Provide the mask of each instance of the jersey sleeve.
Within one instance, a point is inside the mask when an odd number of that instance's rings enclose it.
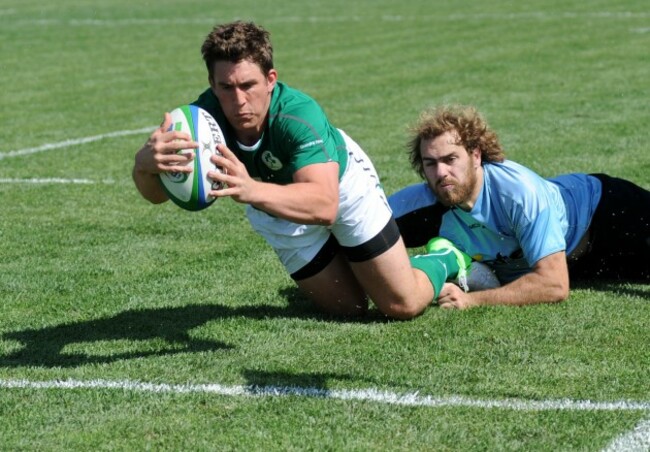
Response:
[[[426,183],[418,183],[406,187],[394,193],[387,198],[406,247],[411,248],[424,246],[430,239],[439,235],[443,216],[449,209],[437,201],[435,196]]]
[[[510,214],[513,224],[514,233],[519,241],[524,257],[531,268],[541,259],[554,253],[566,250],[566,243],[560,219],[554,209],[553,203],[545,196],[540,196],[539,192],[529,192],[532,196],[526,196],[520,203],[513,203]]]

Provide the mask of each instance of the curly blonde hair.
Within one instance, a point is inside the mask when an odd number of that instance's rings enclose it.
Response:
[[[482,162],[502,162],[505,158],[505,154],[494,131],[490,129],[486,122],[474,107],[457,105],[453,106],[441,106],[434,109],[424,110],[420,115],[419,119],[409,130],[412,136],[407,145],[411,166],[424,179],[424,171],[420,148],[423,139],[433,139],[447,132],[455,131],[459,135],[459,140],[456,144],[462,146],[469,152],[477,148],[481,151]]]

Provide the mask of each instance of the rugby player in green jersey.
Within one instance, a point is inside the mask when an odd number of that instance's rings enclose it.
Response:
[[[251,225],[274,249],[286,269],[303,293],[322,310],[335,315],[361,315],[368,310],[368,298],[388,317],[408,320],[420,314],[435,299],[446,279],[465,275],[469,263],[454,249],[443,249],[427,255],[409,258],[375,170],[370,160],[357,143],[330,123],[318,103],[305,94],[280,82],[274,66],[269,32],[253,23],[239,21],[214,27],[200,48],[207,68],[210,87],[194,103],[212,114],[223,130],[227,145],[218,146],[222,156],[213,156],[213,162],[226,171],[208,173],[213,180],[225,184],[225,188],[210,193],[217,198],[228,197],[247,206],[246,212]],[[187,155],[177,154],[178,150],[199,146],[180,132],[168,131],[171,121],[167,112],[163,123],[136,154],[133,175],[136,186],[144,198],[155,204],[168,200],[157,175],[165,171],[188,172]]]

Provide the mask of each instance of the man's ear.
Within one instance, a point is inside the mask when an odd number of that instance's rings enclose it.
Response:
[[[473,160],[474,166],[476,168],[477,168],[481,165],[482,161],[482,155],[480,150],[477,146],[477,148],[473,149],[471,153],[471,156]]]
[[[277,81],[278,77],[277,71],[274,69],[270,69],[266,77],[267,78],[268,92],[270,93],[274,88]]]

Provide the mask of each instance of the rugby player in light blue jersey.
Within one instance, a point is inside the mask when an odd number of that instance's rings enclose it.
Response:
[[[441,307],[458,308],[494,304],[517,305],[562,301],[569,296],[569,278],[614,279],[650,281],[650,192],[628,181],[603,174],[568,174],[546,180],[522,165],[506,159],[497,136],[474,108],[456,106],[424,111],[413,130],[413,138],[409,144],[411,165],[427,182],[407,187],[388,198],[406,245],[410,247],[422,246],[431,238],[439,235],[449,240],[473,259],[486,264],[494,270],[503,286],[487,290],[465,293],[453,285],[445,284],[438,301]]]

